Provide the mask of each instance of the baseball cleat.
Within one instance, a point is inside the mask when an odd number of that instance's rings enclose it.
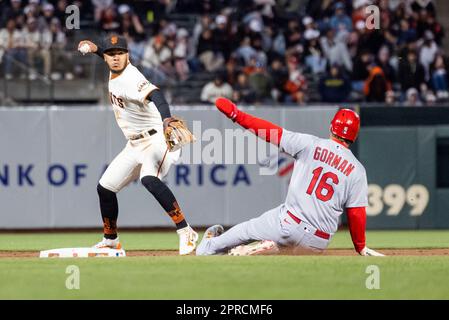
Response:
[[[216,225],[209,227],[205,232],[205,233],[203,237],[204,239],[208,239],[216,237],[224,233],[224,228],[220,225]]]
[[[246,245],[241,245],[234,248],[229,251],[228,255],[235,256],[244,256],[253,255],[266,254],[275,253],[279,251],[277,244],[273,241],[267,240],[259,241]]]
[[[194,251],[196,247],[196,243],[198,239],[198,234],[188,225],[187,227],[177,230],[178,235],[180,240],[179,245],[179,255],[187,255]]]
[[[92,247],[94,248],[101,249],[101,248],[120,249],[122,249],[121,242],[120,244],[119,239],[118,237],[115,239],[110,239],[102,238],[104,239]]]

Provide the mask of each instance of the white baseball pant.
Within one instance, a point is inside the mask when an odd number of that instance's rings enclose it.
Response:
[[[99,182],[101,186],[113,192],[118,192],[130,183],[138,178],[140,179],[146,176],[154,176],[162,179],[168,172],[171,165],[179,159],[181,150],[173,152],[169,152],[163,133],[159,131],[155,134],[138,140],[129,140],[125,147],[114,159],[110,164],[102,176]]]

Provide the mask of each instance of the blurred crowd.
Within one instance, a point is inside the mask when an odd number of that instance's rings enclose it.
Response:
[[[106,0],[74,1],[9,0],[0,2],[0,59],[5,77],[23,76],[24,65],[33,71],[26,74],[35,79],[35,73],[41,73],[53,79],[73,79],[78,73],[73,61],[73,45],[67,44],[73,30],[65,30],[66,6],[74,4],[80,8],[82,19],[87,20],[101,33],[119,33],[127,37],[132,61],[154,83],[160,86],[184,83],[201,74],[213,75],[213,80],[204,84],[199,99],[205,102],[213,101],[217,96],[226,96],[242,103],[292,103],[361,101],[391,104],[401,103],[416,106],[449,100],[448,59],[442,51],[443,29],[437,18],[436,6],[431,0],[184,0],[122,1]],[[191,27],[182,26],[170,17],[184,15],[198,17]],[[372,18],[369,6],[375,4],[379,10],[379,28],[375,28],[376,19]]]
[[[71,55],[66,49],[67,39],[63,24],[65,17],[66,1],[59,1],[57,6],[48,2],[42,3],[38,0],[23,1],[19,0],[12,0],[0,3],[0,61],[2,65],[2,72],[7,80],[17,76],[23,77],[27,76],[32,80],[37,79],[38,69],[48,77],[52,76],[56,80],[64,77],[70,80],[74,77],[70,60]]]

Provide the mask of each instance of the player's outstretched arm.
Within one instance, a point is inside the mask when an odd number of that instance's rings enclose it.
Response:
[[[236,122],[246,129],[248,129],[255,134],[266,141],[279,146],[283,132],[283,128],[268,121],[255,117],[240,110],[237,107],[233,102],[228,99],[224,98],[218,98],[215,102],[216,107],[224,114],[233,121]]]
[[[145,100],[150,101],[152,101],[160,113],[161,115],[162,120],[164,120],[171,117],[171,114],[169,105],[160,89],[155,89],[147,96]]]
[[[82,53],[84,55],[90,53],[94,53],[103,58],[103,50],[93,42],[89,40],[82,40],[81,42],[80,40],[78,47],[78,51]]]
[[[385,256],[367,247],[366,246],[365,229],[366,231],[366,211],[365,207],[356,207],[352,208],[347,208],[348,223],[352,240],[354,245],[355,250],[362,256]]]
[[[168,147],[171,152],[175,151],[179,149],[184,145],[195,141],[195,137],[189,130],[185,121],[178,117],[172,116],[170,110],[169,105],[161,91],[159,89],[155,89],[144,99],[149,102],[153,102],[160,114],[163,121],[163,126],[164,134]]]

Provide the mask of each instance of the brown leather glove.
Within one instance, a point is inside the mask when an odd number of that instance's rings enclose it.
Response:
[[[196,140],[194,136],[190,131],[187,126],[184,120],[175,116],[168,118],[164,119],[163,123],[164,131],[164,135],[170,152],[176,151],[186,144],[194,142]]]

